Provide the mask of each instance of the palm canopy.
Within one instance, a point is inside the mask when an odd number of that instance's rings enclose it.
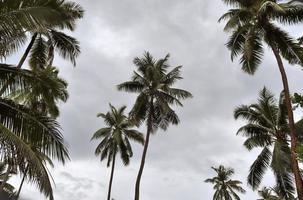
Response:
[[[226,20],[227,22],[224,29],[232,34],[227,42],[227,46],[231,53],[232,61],[236,56],[241,56],[240,62],[241,62],[243,71],[252,74],[256,71],[262,60],[264,50],[263,41],[272,49],[276,49],[290,64],[303,64],[303,50],[298,41],[294,39],[286,32],[279,27],[278,26],[279,23],[284,24],[295,24],[303,22],[303,7],[301,3],[296,3],[293,1],[286,3],[284,1],[268,0],[223,0],[225,3],[234,7],[222,16],[218,21]]]
[[[259,194],[260,198],[256,200],[295,200],[297,199],[292,196],[285,198],[287,197],[284,197],[279,188],[279,187],[275,186],[277,187],[270,188],[266,187],[261,188],[263,189],[258,191],[258,196]]]
[[[106,125],[106,127],[100,129],[93,134],[92,140],[96,140],[101,139],[101,141],[98,145],[95,151],[95,155],[100,156],[101,162],[107,157],[107,166],[110,166],[111,161],[113,160],[117,152],[119,152],[122,160],[125,165],[128,165],[130,157],[132,157],[133,153],[131,145],[130,140],[143,144],[144,140],[142,133],[134,129],[132,129],[134,125],[128,118],[124,113],[126,106],[123,106],[117,109],[110,104],[110,111],[106,113],[99,113],[98,116],[103,118]]]
[[[178,80],[182,79],[180,70],[181,66],[176,67],[169,71],[167,70],[171,67],[168,63],[169,54],[162,59],[156,60],[147,51],[142,58],[135,58],[133,62],[138,70],[134,72],[131,80],[118,85],[118,90],[122,90],[128,92],[139,93],[134,106],[130,112],[130,116],[137,121],[144,121],[149,115],[152,119],[147,120],[153,124],[152,133],[158,127],[166,130],[169,124],[179,124],[179,118],[171,106],[174,105],[182,106],[181,100],[192,97],[191,93],[184,90],[172,87]]]
[[[263,187],[262,190],[259,190],[258,193],[260,197],[258,200],[280,200],[280,198],[274,194],[273,190],[271,188]]]
[[[258,188],[261,182],[267,168],[271,168],[276,178],[277,186],[282,193],[283,197],[287,198],[293,195],[294,189],[293,178],[291,168],[289,141],[289,132],[287,118],[287,114],[284,102],[284,96],[281,92],[279,103],[269,91],[265,88],[260,91],[258,102],[256,103],[248,105],[242,105],[236,108],[234,112],[235,119],[244,119],[247,123],[238,130],[238,134],[241,134],[247,138],[244,143],[244,146],[249,150],[256,148],[262,148],[262,150],[257,158],[251,166],[247,180],[249,185],[254,189]]]
[[[3,160],[10,159],[19,167],[20,171],[24,170],[25,162],[29,169],[28,174],[37,185],[44,194],[51,199],[53,199],[52,187],[49,179],[48,172],[43,161],[32,148],[32,146],[39,147],[39,152],[64,163],[69,158],[67,149],[64,143],[59,124],[52,118],[47,116],[46,114],[30,108],[26,105],[18,104],[8,99],[0,98],[0,154]],[[32,71],[19,69],[11,66],[0,64],[0,86],[7,83],[8,79],[13,76],[15,81],[9,83],[8,87],[10,91],[23,90],[40,85],[46,85],[45,80],[35,74]]]
[[[29,84],[24,87],[20,88],[16,88],[13,92],[8,91],[8,98],[20,104],[25,105],[35,110],[55,118],[59,116],[59,109],[57,104],[61,102],[66,102],[68,98],[67,86],[67,82],[58,76],[59,71],[54,67],[48,66],[44,69],[34,69],[29,73],[36,77],[36,78],[40,79],[42,84]]]
[[[240,198],[236,192],[245,193],[245,191],[241,186],[242,182],[237,180],[232,180],[231,177],[234,173],[234,170],[231,168],[225,168],[225,167],[221,165],[217,168],[213,167],[211,168],[218,174],[215,177],[208,179],[205,180],[206,183],[210,183],[214,185],[213,187],[215,191],[213,198],[213,200],[230,200],[234,199],[236,200],[240,200]]]
[[[31,33],[34,34],[33,41],[36,47],[39,46],[40,50],[42,50],[42,45],[47,45],[42,53],[46,53],[46,50],[48,50],[49,59],[52,59],[53,49],[57,48],[60,54],[64,57],[68,57],[74,63],[74,58],[79,52],[79,47],[77,41],[61,32],[56,31],[56,29],[62,30],[65,29],[74,30],[76,20],[82,18],[83,14],[83,9],[77,4],[69,1],[61,0],[29,0],[25,1],[21,0],[4,0],[0,2],[0,33],[1,31],[0,44],[1,49],[0,54],[0,58],[4,58],[16,51],[25,43],[28,35],[27,33]]]

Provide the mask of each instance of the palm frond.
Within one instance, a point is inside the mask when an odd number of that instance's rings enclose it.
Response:
[[[298,64],[303,65],[303,49],[300,45],[298,41],[296,41],[290,37],[288,33],[284,31],[272,24],[268,24],[266,27],[266,42],[268,43],[270,47],[276,47],[284,58],[291,64]]]
[[[47,62],[47,57],[48,53],[47,49],[48,47],[47,42],[43,39],[44,38],[40,35],[35,41],[33,46],[31,50],[30,58],[29,63],[32,68],[39,68],[41,69],[45,67]]]
[[[72,64],[76,65],[76,58],[79,56],[80,52],[80,46],[78,41],[74,38],[65,34],[65,33],[54,30],[51,30],[50,33],[50,37],[53,44],[55,48],[63,58],[68,58],[72,63]]]
[[[141,84],[143,83],[136,81],[127,81],[129,82],[125,82],[121,84],[120,84],[117,86],[118,90],[122,91],[131,92],[136,92],[134,93],[141,92],[143,90],[144,86],[144,85]]]
[[[262,151],[252,165],[251,165],[248,177],[247,179],[248,183],[254,190],[258,188],[264,175],[265,171],[269,165],[272,154],[268,147],[264,147]]]
[[[264,53],[263,50],[262,42],[260,36],[254,30],[250,30],[247,34],[245,38],[245,43],[244,41],[242,52],[242,56],[240,62],[242,65],[242,70],[247,73],[250,74],[254,74],[260,64],[262,60],[263,54]]]
[[[14,102],[4,99],[0,99],[0,120],[1,124],[5,126],[24,141],[36,145],[41,146],[41,152],[45,153],[51,157],[59,160],[60,162],[65,163],[66,159],[69,159],[68,151],[64,143],[59,124],[51,118],[36,113],[29,109],[23,106],[15,104]]]

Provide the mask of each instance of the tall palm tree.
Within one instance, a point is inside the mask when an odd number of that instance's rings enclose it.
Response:
[[[232,180],[231,177],[234,173],[234,170],[231,168],[225,168],[225,167],[221,165],[217,168],[213,167],[211,168],[218,174],[215,177],[208,179],[205,180],[206,183],[210,183],[214,185],[213,187],[215,191],[213,198],[213,200],[231,200],[235,199],[236,200],[240,200],[240,198],[237,193],[238,192],[243,193],[247,192],[241,187],[242,182],[237,180]]]
[[[232,33],[227,44],[228,49],[231,51],[231,58],[233,59],[238,56],[241,56],[240,62],[241,62],[243,71],[249,74],[254,74],[258,67],[261,63],[264,51],[263,43],[265,43],[272,51],[276,59],[281,76],[285,93],[285,102],[287,109],[291,141],[291,154],[292,170],[294,174],[299,200],[303,200],[303,184],[299,169],[296,153],[297,140],[295,130],[295,126],[287,76],[284,67],[282,57],[291,64],[298,64],[303,65],[303,49],[300,45],[299,41],[294,39],[277,25],[282,24],[295,24],[303,22],[303,8],[302,4],[295,1],[291,1],[285,4],[285,1],[271,0],[223,0],[224,3],[235,7],[226,13],[218,20],[227,20],[225,30],[232,32]]]
[[[162,59],[156,61],[149,52],[146,52],[142,58],[135,58],[133,62],[138,70],[134,72],[131,80],[118,85],[118,90],[122,90],[127,92],[138,93],[138,96],[134,105],[130,113],[131,118],[139,123],[145,121],[147,125],[147,130],[141,162],[136,182],[135,196],[135,200],[139,200],[140,187],[140,183],[144,167],[150,136],[151,133],[155,133],[157,128],[159,127],[164,130],[168,129],[169,124],[179,124],[179,119],[176,113],[171,107],[171,105],[175,105],[182,106],[181,99],[186,99],[192,97],[190,93],[184,90],[172,87],[176,81],[182,79],[180,70],[181,66],[176,67],[169,71],[167,70],[171,67],[168,63],[169,54]]]
[[[242,105],[236,108],[234,112],[235,119],[243,119],[248,122],[238,130],[238,134],[242,134],[247,138],[243,145],[249,150],[256,148],[262,148],[262,150],[250,168],[250,171],[247,180],[249,185],[251,185],[253,189],[257,189],[261,182],[267,168],[271,168],[276,178],[277,186],[284,198],[290,198],[293,194],[294,190],[293,179],[291,168],[291,160],[289,144],[289,132],[286,107],[284,102],[285,100],[284,93],[281,92],[279,104],[275,99],[273,95],[265,88],[260,92],[258,102],[250,105]]]
[[[0,98],[0,150],[1,157],[5,159],[11,159],[14,164],[18,165],[19,171],[24,171],[25,162],[28,169],[27,174],[31,177],[30,181],[35,182],[42,193],[51,200],[53,199],[53,193],[51,184],[47,170],[42,161],[32,149],[31,146],[38,146],[40,152],[44,153],[50,157],[58,160],[63,163],[68,159],[68,152],[65,146],[62,135],[59,130],[60,128],[59,124],[53,119],[42,113],[35,110],[31,109],[25,105],[19,104],[8,99]],[[43,81],[32,72],[28,70],[19,69],[6,65],[0,64],[0,86],[3,86],[12,75],[16,79],[7,86],[10,91],[21,90],[34,85],[44,85]]]
[[[100,156],[102,162],[107,157],[107,166],[112,165],[107,200],[111,200],[111,191],[114,173],[116,156],[119,152],[124,165],[128,165],[130,157],[132,157],[133,153],[131,145],[129,139],[142,144],[144,143],[144,138],[142,134],[138,131],[134,129],[131,129],[134,125],[128,118],[124,113],[126,107],[124,106],[118,109],[110,105],[110,111],[106,113],[102,113],[98,114],[98,117],[103,117],[106,127],[100,129],[93,134],[92,140],[97,140],[101,139],[101,141],[97,147],[95,151],[96,156]]]

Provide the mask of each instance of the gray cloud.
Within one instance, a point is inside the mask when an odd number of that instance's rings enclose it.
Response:
[[[234,107],[240,104],[252,102],[256,97],[259,89],[266,85],[276,93],[280,92],[282,87],[278,70],[271,54],[267,53],[263,65],[254,77],[242,73],[238,63],[231,63],[228,51],[224,45],[228,37],[222,30],[224,25],[216,23],[219,16],[227,9],[220,1],[182,0],[133,0],[109,1],[103,0],[95,1],[79,1],[86,9],[86,18],[80,22],[75,35],[81,41],[82,53],[78,61],[78,66],[74,69],[66,62],[56,58],[56,63],[60,67],[61,75],[69,81],[70,100],[62,106],[60,121],[63,127],[66,140],[69,144],[73,161],[64,168],[60,167],[54,171],[54,177],[57,183],[56,192],[57,200],[85,199],[90,200],[105,198],[107,187],[109,171],[93,154],[96,143],[89,140],[94,131],[103,126],[103,122],[96,117],[96,113],[107,111],[109,101],[116,105],[125,105],[132,106],[135,96],[117,91],[115,85],[129,79],[133,70],[132,59],[147,50],[158,58],[170,52],[172,65],[183,65],[183,73],[184,79],[177,85],[194,93],[194,98],[184,103],[184,108],[176,108],[182,121],[178,127],[172,127],[165,133],[159,132],[156,136],[152,137],[142,184],[142,200],[152,200],[211,199],[213,188],[202,181],[213,174],[209,166],[223,164],[236,168],[236,177],[245,182],[248,169],[258,152],[247,152],[242,146],[243,138],[234,135],[241,122],[235,122],[232,115]],[[117,200],[127,200],[133,197],[135,179],[141,154],[142,147],[135,145],[135,154],[130,166],[126,168],[118,163],[112,196]],[[302,92],[302,78],[298,74],[302,72],[296,65],[287,69],[292,90]],[[248,188],[248,193],[244,199],[255,200],[257,196]],[[27,192],[30,199],[40,199],[32,195],[33,192]],[[36,191],[30,188],[25,191]]]

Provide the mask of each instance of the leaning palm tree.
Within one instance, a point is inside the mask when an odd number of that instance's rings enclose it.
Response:
[[[231,55],[232,61],[236,56],[241,56],[240,62],[241,62],[243,71],[249,74],[254,74],[258,67],[261,63],[264,51],[264,43],[271,49],[277,61],[279,71],[280,71],[285,93],[285,102],[287,109],[291,141],[291,154],[292,170],[294,174],[299,199],[303,200],[303,184],[299,169],[298,162],[296,156],[296,150],[297,140],[295,130],[295,126],[291,102],[288,82],[282,58],[286,60],[291,64],[298,64],[303,65],[303,50],[298,40],[294,39],[286,32],[279,27],[279,23],[286,24],[295,24],[303,22],[303,5],[294,1],[287,3],[285,1],[271,0],[222,0],[227,4],[235,7],[226,13],[218,20],[227,20],[225,31],[231,31],[232,33],[227,44],[228,49],[231,51]]]
[[[235,199],[236,200],[240,200],[240,198],[237,193],[238,192],[243,193],[247,192],[241,187],[242,182],[237,180],[232,180],[231,177],[234,174],[234,170],[231,168],[225,168],[225,167],[221,165],[217,168],[213,167],[211,168],[218,174],[215,177],[208,179],[205,180],[206,183],[210,183],[214,185],[213,187],[215,191],[214,195],[213,196],[213,200],[231,200]]]
[[[190,93],[184,90],[172,87],[176,81],[182,79],[180,70],[181,66],[176,67],[168,72],[170,66],[168,63],[169,54],[164,58],[157,61],[152,57],[150,53],[146,52],[143,58],[135,58],[133,62],[137,68],[131,80],[118,85],[118,89],[128,92],[138,93],[138,96],[134,105],[130,113],[131,118],[135,121],[139,123],[146,120],[147,128],[147,132],[140,167],[136,181],[135,196],[135,200],[139,200],[140,187],[140,183],[144,167],[151,132],[155,134],[157,127],[166,130],[170,124],[179,124],[179,119],[176,113],[171,107],[171,105],[175,105],[182,106],[181,99],[186,99],[192,97]]]
[[[243,119],[248,122],[238,130],[238,134],[242,134],[247,138],[243,145],[249,150],[257,148],[262,148],[262,150],[251,166],[247,180],[249,185],[254,189],[258,188],[261,182],[267,168],[270,168],[274,173],[277,185],[284,198],[289,198],[293,196],[294,191],[293,178],[291,168],[291,160],[289,144],[289,131],[287,119],[287,111],[284,102],[285,100],[283,91],[281,94],[279,104],[272,94],[265,88],[260,93],[257,103],[249,105],[242,105],[236,108],[234,112],[235,119]]]
[[[142,134],[138,131],[132,128],[134,125],[128,118],[124,113],[126,107],[124,106],[118,109],[110,105],[110,111],[106,113],[102,113],[98,114],[98,117],[103,117],[106,127],[100,129],[93,134],[92,140],[97,140],[102,139],[95,151],[95,155],[100,156],[102,162],[107,157],[107,166],[112,165],[107,200],[111,200],[111,191],[114,173],[115,166],[115,162],[117,153],[119,152],[124,165],[128,165],[130,158],[133,154],[131,145],[129,139],[142,144],[144,143],[144,138]]]

